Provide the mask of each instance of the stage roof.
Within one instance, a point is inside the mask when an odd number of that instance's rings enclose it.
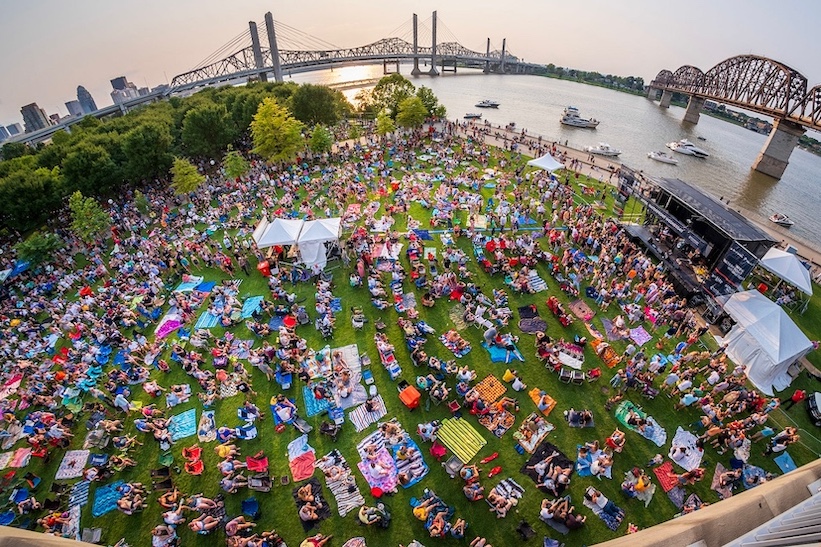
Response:
[[[662,178],[653,180],[658,186],[673,195],[688,207],[724,232],[731,238],[738,241],[763,241],[776,242],[772,237],[752,223],[739,213],[693,186],[679,179]]]

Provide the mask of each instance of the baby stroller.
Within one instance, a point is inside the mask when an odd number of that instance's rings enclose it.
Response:
[[[351,309],[352,315],[351,319],[353,328],[360,330],[364,327],[364,325],[368,320],[364,314],[364,312],[361,307],[352,307]]]
[[[319,431],[323,434],[329,436],[333,442],[336,442],[338,435],[341,430],[341,426],[329,421],[323,421],[320,425]]]

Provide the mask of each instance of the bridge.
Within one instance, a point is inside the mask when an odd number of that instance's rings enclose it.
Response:
[[[706,99],[769,116],[774,119],[773,128],[762,150],[754,162],[752,168],[775,178],[780,178],[787,166],[793,149],[807,129],[821,131],[821,84],[808,89],[807,78],[785,64],[765,57],[750,55],[742,55],[726,59],[705,72],[694,66],[685,65],[675,71],[663,70],[649,83],[648,98],[655,100],[661,90],[660,106],[669,108],[673,93],[688,95],[689,99],[684,118],[685,122],[697,124]]]

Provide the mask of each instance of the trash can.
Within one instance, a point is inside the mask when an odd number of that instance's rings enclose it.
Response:
[[[271,273],[270,265],[268,261],[262,261],[257,264],[257,270],[265,277],[270,277]]]

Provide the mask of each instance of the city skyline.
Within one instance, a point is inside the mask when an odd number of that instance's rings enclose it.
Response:
[[[431,11],[438,10],[441,36],[452,35],[467,47],[481,51],[488,36],[497,49],[506,37],[509,52],[528,61],[625,76],[641,76],[648,82],[662,68],[673,70],[686,63],[706,70],[727,57],[751,52],[781,61],[807,76],[810,86],[821,83],[821,65],[806,41],[821,6],[803,0],[788,0],[775,6],[765,0],[713,2],[694,0],[681,9],[641,0],[617,3],[600,0],[583,0],[571,4],[552,0],[538,3],[515,0],[506,4],[503,10],[487,1],[414,2],[398,7],[394,4],[373,4],[360,0],[336,4],[323,0],[308,0],[297,5],[276,5],[260,0],[248,0],[232,10],[216,0],[179,0],[171,4],[150,0],[126,8],[119,4],[100,4],[85,0],[66,4],[53,0],[39,0],[23,4],[7,4],[0,8],[0,30],[13,54],[0,57],[0,73],[7,85],[0,89],[0,125],[22,122],[20,108],[35,101],[48,113],[66,114],[65,103],[75,98],[77,85],[83,85],[104,107],[111,103],[110,80],[123,75],[138,87],[155,87],[190,69],[245,30],[250,20],[262,25],[264,12],[274,10],[274,19],[339,47],[363,45],[391,35],[393,30],[406,27],[414,11],[422,22],[429,19]],[[32,28],[38,28],[37,47],[30,46]]]

